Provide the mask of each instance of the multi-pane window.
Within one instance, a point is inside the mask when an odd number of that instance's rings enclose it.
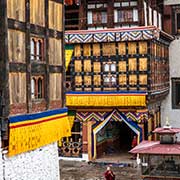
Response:
[[[120,28],[121,27],[127,26],[132,26],[136,25],[136,24],[138,21],[138,2],[136,1],[124,1],[122,2],[115,2],[114,5],[114,19],[115,27],[119,27],[118,24],[121,24]]]
[[[114,62],[107,62],[103,64],[104,73],[108,73],[109,74],[105,74],[103,77],[103,81],[105,86],[107,86],[111,87],[116,85],[116,78],[117,80],[116,76],[115,71],[116,73],[116,63]]]
[[[175,30],[176,34],[180,34],[180,8],[177,12],[176,10],[175,17]]]
[[[89,4],[88,6],[87,21],[88,25],[97,25],[98,23],[99,28],[104,28],[105,24],[107,24],[107,3],[104,3],[100,4]]]
[[[31,37],[30,46],[30,56],[32,61],[43,61],[44,49],[44,40],[40,38],[37,38],[33,37],[32,39]]]
[[[138,21],[138,10],[136,9],[132,9],[134,10],[115,10],[114,13],[114,19],[115,23],[120,22],[134,22]]]
[[[175,109],[180,109],[180,78],[173,78],[172,81],[172,108]]]
[[[40,99],[44,98],[44,80],[43,76],[33,76],[31,79],[31,98],[34,99]]]
[[[104,63],[104,71],[107,72],[115,72],[116,70],[116,63],[112,62],[114,63],[108,62],[110,63]]]
[[[116,86],[117,82],[116,84],[116,78],[117,80],[116,75],[112,75],[108,74],[109,75],[104,75],[103,78],[104,82],[104,86],[107,86],[112,87]]]

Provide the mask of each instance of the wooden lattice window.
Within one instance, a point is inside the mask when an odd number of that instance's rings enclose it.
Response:
[[[31,79],[31,98],[34,99],[40,99],[44,98],[44,80],[43,76],[33,76]]]
[[[34,38],[31,38],[30,46],[30,50],[31,60],[34,61],[43,61],[44,55],[44,40],[42,38],[38,38],[32,37]]]

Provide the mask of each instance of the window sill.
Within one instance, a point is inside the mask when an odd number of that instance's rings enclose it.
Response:
[[[35,103],[40,103],[45,101],[45,99],[43,98],[39,99],[32,99],[32,102]]]

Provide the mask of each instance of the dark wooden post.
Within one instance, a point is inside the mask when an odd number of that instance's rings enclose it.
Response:
[[[3,0],[1,0],[0,3],[1,10],[0,13],[0,20],[1,24],[0,29],[0,94],[1,98],[0,105],[1,110],[0,112],[1,128],[1,132],[2,140],[3,140],[7,139],[8,125],[9,108],[10,104],[9,97],[9,75],[8,77],[9,71],[8,50],[8,30],[7,11],[7,1]]]
[[[32,110],[31,92],[31,70],[30,53],[30,2],[31,1],[27,0],[25,2],[25,11],[26,27],[26,37],[25,41],[26,47],[26,70],[27,68],[26,75],[26,83],[27,81],[26,85],[27,91],[26,89],[27,95],[27,111],[29,114]]]
[[[145,21],[144,12],[144,7],[143,0],[138,0],[138,12],[139,22],[139,26],[141,26],[145,25]]]
[[[81,30],[85,30],[86,28],[87,20],[86,16],[87,18],[87,5],[86,0],[82,0],[80,1],[79,14],[79,29]]]

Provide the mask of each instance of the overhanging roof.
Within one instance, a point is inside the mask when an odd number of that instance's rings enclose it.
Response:
[[[161,127],[163,128],[156,128],[153,132],[153,133],[164,134],[173,134],[180,133],[180,128],[167,128]]]
[[[180,155],[180,143],[172,144],[160,144],[160,141],[142,141],[142,142],[130,151],[130,153],[141,154],[146,154],[163,155]]]

